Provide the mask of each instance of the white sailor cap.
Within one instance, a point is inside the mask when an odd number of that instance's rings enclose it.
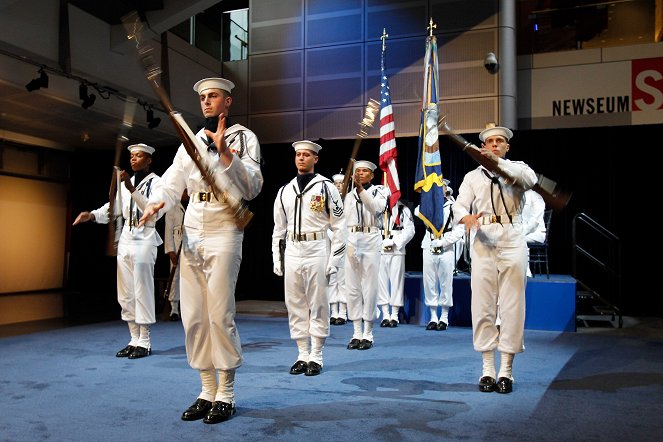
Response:
[[[136,151],[142,151],[147,153],[151,155],[155,152],[155,148],[152,147],[142,143],[130,145],[127,149],[131,152]]]
[[[353,168],[353,172],[354,172],[359,168],[364,168],[369,169],[373,171],[378,167],[373,163],[369,161],[361,160],[355,162]]]
[[[334,174],[332,177],[332,179],[335,183],[342,182],[343,182],[345,177],[344,174]]]
[[[480,140],[484,143],[487,138],[494,136],[503,136],[508,142],[512,138],[513,132],[509,129],[505,127],[495,126],[496,127],[491,127],[483,130],[479,135]]]
[[[320,145],[315,143],[308,140],[303,140],[292,143],[292,145],[295,151],[302,150],[307,150],[311,151],[317,155],[318,153],[322,148]]]
[[[222,78],[207,78],[200,80],[194,84],[193,89],[195,91],[200,95],[203,91],[211,88],[220,89],[231,93],[231,92],[235,85],[232,81]]]

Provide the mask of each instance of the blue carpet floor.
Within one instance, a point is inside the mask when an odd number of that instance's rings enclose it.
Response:
[[[181,412],[195,400],[200,388],[198,375],[186,362],[181,322],[159,322],[152,327],[153,356],[138,360],[118,359],[113,354],[127,343],[128,330],[121,320],[0,338],[0,441],[168,441],[172,440],[349,441],[530,440],[637,441],[660,440],[663,427],[663,338],[609,333],[568,333],[526,330],[526,351],[514,360],[514,393],[507,395],[478,392],[477,383],[481,373],[481,356],[472,349],[471,328],[453,327],[444,332],[426,331],[423,326],[403,324],[394,329],[375,328],[375,347],[366,351],[346,350],[353,325],[333,326],[324,351],[325,364],[320,377],[292,376],[287,372],[296,358],[296,345],[289,339],[287,318],[238,314],[237,321],[246,360],[236,375],[237,414],[230,421],[215,425],[180,421]]]

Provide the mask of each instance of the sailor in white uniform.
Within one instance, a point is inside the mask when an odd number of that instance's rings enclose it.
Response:
[[[176,321],[180,319],[179,300],[180,302],[179,273],[179,262],[180,248],[182,243],[183,225],[185,210],[183,203],[188,200],[188,195],[185,190],[182,196],[182,200],[172,209],[165,214],[164,245],[164,252],[169,256],[170,270],[173,275],[167,297],[171,307],[169,317],[171,321]]]
[[[445,194],[446,198],[443,207],[443,214],[445,221],[441,237],[437,238],[427,229],[424,235],[421,245],[423,262],[422,261],[423,279],[424,301],[430,312],[430,319],[425,330],[446,330],[449,323],[448,315],[450,309],[453,305],[453,280],[455,264],[462,253],[465,233],[465,227],[454,220],[451,208],[454,202],[453,195],[453,190],[448,184],[448,180],[444,180]],[[417,206],[415,214],[419,211]]]
[[[162,244],[162,240],[155,228],[156,219],[138,227],[140,218],[149,198],[159,187],[161,177],[148,171],[155,148],[141,143],[128,146],[131,155],[130,162],[134,174],[131,178],[127,172],[121,170],[118,177],[123,185],[119,184],[116,196],[115,210],[120,208],[124,223],[117,247],[117,285],[118,301],[121,307],[121,319],[127,322],[131,337],[127,346],[116,353],[116,357],[127,357],[131,360],[151,355],[150,325],[156,323],[154,285],[154,267],[157,256],[157,247]],[[77,225],[81,222],[92,221],[102,224],[113,222],[109,213],[110,202],[93,211],[80,213],[73,224]]]
[[[397,327],[399,322],[399,310],[404,304],[404,287],[406,246],[415,235],[415,228],[411,211],[403,202],[397,201],[392,210],[387,212],[385,227],[382,231],[382,243],[380,268],[378,286],[378,306],[381,310],[383,319],[380,324],[381,327]]]
[[[466,232],[472,230],[476,232],[471,245],[471,282],[472,298],[471,303],[474,349],[482,353],[483,373],[478,385],[481,392],[511,393],[513,384],[512,367],[514,355],[524,350],[525,294],[527,263],[527,247],[521,217],[525,191],[533,187],[537,181],[536,173],[525,163],[505,159],[513,132],[506,127],[492,127],[481,132],[479,136],[482,142],[481,155],[508,178],[494,174],[482,166],[467,173],[460,186],[457,199],[453,206],[454,217],[466,227]],[[500,353],[500,366],[496,381],[494,354],[496,348]],[[501,326],[497,328],[496,321],[498,301]]]
[[[331,274],[329,277],[328,293],[330,305],[330,325],[345,325],[347,322],[347,301],[346,296],[345,273],[344,265],[341,265],[336,273]],[[331,177],[339,193],[342,192],[344,178],[344,174],[335,174]],[[333,240],[333,231],[329,228],[327,231],[330,243]],[[344,233],[347,238],[347,231]]]
[[[313,376],[320,374],[323,366],[323,347],[329,332],[329,300],[327,292],[329,276],[335,274],[343,264],[345,251],[345,231],[343,227],[343,204],[338,190],[329,179],[314,172],[321,145],[307,140],[293,142],[298,176],[279,189],[273,206],[274,224],[272,243],[274,273],[284,277],[285,291],[285,301],[288,312],[290,335],[297,345],[298,356],[289,374]],[[286,241],[284,257],[280,256],[279,243],[282,239]],[[327,240],[327,229],[332,229],[333,237],[330,246]]]
[[[263,182],[260,147],[256,134],[238,123],[226,128],[229,109],[232,103],[231,91],[235,84],[224,78],[206,78],[195,83],[193,89],[198,94],[202,112],[206,119],[205,126],[195,136],[210,147],[201,159],[207,165],[203,168],[221,193],[216,195],[183,145],[179,147],[172,164],[163,175],[163,191],[153,194],[141,222],[161,211],[167,212],[177,205],[185,188],[190,198],[185,214],[182,252],[180,256],[180,298],[181,317],[185,332],[185,344],[189,365],[200,373],[202,388],[198,398],[181,416],[186,421],[202,419],[204,423],[214,424],[228,420],[236,411],[234,391],[235,370],[243,363],[240,338],[235,322],[235,288],[242,258],[243,224],[237,222],[240,214],[235,203],[254,199],[262,189]]]
[[[380,231],[384,212],[387,208],[390,192],[388,187],[381,185],[371,185],[376,165],[369,161],[355,161],[353,169],[353,180],[355,188],[346,195],[344,203],[345,223],[347,227],[348,237],[345,264],[348,310],[348,317],[353,323],[353,336],[346,348],[350,349],[368,350],[374,345],[373,322],[378,318],[377,300],[382,238]]]

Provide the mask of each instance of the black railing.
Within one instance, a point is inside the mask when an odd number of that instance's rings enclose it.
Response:
[[[613,326],[622,327],[623,321],[620,308],[622,297],[621,248],[621,241],[618,237],[584,213],[578,213],[572,220],[572,272],[577,284],[576,320],[587,327],[593,321],[610,321]]]

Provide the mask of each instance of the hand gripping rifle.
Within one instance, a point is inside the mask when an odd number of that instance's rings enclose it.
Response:
[[[494,163],[482,156],[478,147],[453,131],[448,124],[446,117],[442,117],[438,124],[445,134],[450,136],[451,140],[466,153],[489,171],[505,178],[510,179],[510,177]],[[556,182],[540,174],[537,174],[538,179],[537,183],[531,189],[540,194],[548,206],[555,210],[561,210],[566,207],[572,195],[559,189]]]
[[[346,194],[347,194],[354,165],[359,148],[363,139],[368,136],[367,129],[372,126],[375,120],[375,117],[380,108],[380,103],[374,99],[370,99],[366,107],[362,121],[359,123],[360,129],[356,136],[352,152],[345,172],[342,186],[341,197],[344,201]]]
[[[135,40],[138,54],[149,83],[168,115],[186,151],[192,159],[207,184],[218,201],[226,203],[234,212],[235,223],[240,229],[244,229],[252,219],[253,215],[244,202],[229,191],[220,188],[215,179],[214,174],[215,165],[209,159],[206,153],[207,146],[193,134],[180,113],[175,111],[166,91],[161,87],[157,80],[162,71],[155,59],[154,50],[150,45],[141,43],[143,24],[137,12],[133,11],[123,17],[122,21],[127,32],[127,38]]]
[[[116,256],[117,252],[118,244],[122,229],[122,203],[121,198],[115,200],[118,193],[118,188],[121,184],[119,166],[122,148],[128,140],[127,135],[129,130],[132,126],[137,100],[131,96],[126,98],[123,120],[116,139],[114,164],[109,193],[109,216],[107,246],[107,256]]]

